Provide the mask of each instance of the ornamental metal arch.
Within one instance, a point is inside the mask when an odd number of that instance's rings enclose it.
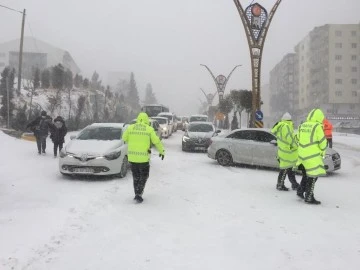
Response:
[[[251,4],[244,10],[239,0],[233,0],[236,6],[243,24],[247,39],[248,43],[251,60],[252,74],[252,91],[253,95],[252,99],[252,103],[251,126],[254,127],[255,125],[255,112],[261,109],[261,68],[263,49],[265,41],[271,22],[276,11],[282,0],[277,0],[271,10],[269,14],[265,8],[258,3]]]

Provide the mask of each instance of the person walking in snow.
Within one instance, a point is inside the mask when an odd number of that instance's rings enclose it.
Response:
[[[288,189],[285,185],[285,180],[287,174],[293,190],[297,190],[299,185],[296,180],[295,173],[293,170],[296,164],[297,160],[297,142],[296,137],[294,131],[292,119],[290,114],[287,111],[282,117],[280,121],[275,124],[271,131],[275,135],[277,139],[277,143],[278,149],[277,156],[279,163],[280,170],[277,182],[276,189],[283,191],[288,191]]]
[[[333,138],[332,134],[333,126],[329,120],[325,118],[323,122],[323,125],[324,133],[328,143],[328,147],[331,148],[332,148],[332,136]]]
[[[59,148],[59,152],[62,150],[64,142],[65,142],[64,138],[67,133],[67,127],[66,127],[64,119],[60,116],[59,116],[54,119],[54,124],[50,126],[50,134],[51,132],[50,138],[52,139],[54,146],[54,157],[57,157],[57,152]]]
[[[52,118],[47,115],[46,111],[42,111],[40,116],[38,117],[27,125],[26,128],[28,128],[33,132],[36,139],[38,152],[39,156],[41,153],[45,154],[46,148],[46,139],[48,135],[50,126],[51,126],[51,122]]]
[[[322,125],[325,118],[323,112],[319,109],[313,109],[308,115],[307,120],[299,126],[298,133],[298,140],[299,144],[298,151],[298,160],[297,165],[302,164],[305,169],[307,178],[304,190],[301,184],[297,193],[299,197],[303,197],[306,203],[313,204],[320,204],[321,202],[316,200],[314,196],[314,190],[315,184],[319,176],[326,175],[326,172],[323,160],[327,146],[327,142]],[[305,191],[305,197],[302,195]]]
[[[149,163],[150,159],[151,150],[151,145],[154,145],[159,152],[159,156],[163,161],[164,157],[164,148],[159,138],[156,134],[154,130],[150,125],[149,117],[146,113],[142,112],[138,115],[136,123],[129,126],[124,133],[122,137],[123,141],[128,144],[128,159],[130,163],[133,177],[133,183],[135,196],[134,198],[139,204],[143,201],[142,197],[146,183],[149,177],[150,165]]]

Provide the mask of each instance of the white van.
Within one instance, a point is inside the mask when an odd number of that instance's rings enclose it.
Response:
[[[163,112],[156,115],[159,117],[165,117],[169,119],[169,124],[171,132],[172,133],[176,131],[177,130],[177,126],[175,116],[173,113],[169,112]]]

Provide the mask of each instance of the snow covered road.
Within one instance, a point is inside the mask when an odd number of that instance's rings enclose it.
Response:
[[[105,179],[101,181],[68,179],[59,174],[57,161],[50,156],[37,156],[35,143],[14,139],[0,133],[2,152],[0,159],[0,269],[65,269],[69,270],[92,269],[235,269],[358,269],[360,264],[360,193],[360,150],[353,145],[360,145],[360,136],[343,139],[340,135],[334,138],[334,147],[342,155],[342,169],[337,173],[319,180],[315,189],[316,198],[323,202],[320,206],[306,205],[296,197],[295,192],[280,192],[275,189],[277,171],[238,167],[223,168],[202,153],[181,153],[181,131],[177,133],[165,141],[166,155],[163,162],[153,153],[150,177],[145,192],[143,205],[134,204],[131,173],[124,179]]]

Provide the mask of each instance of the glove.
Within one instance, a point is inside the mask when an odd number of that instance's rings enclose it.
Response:
[[[164,158],[164,154],[161,154],[160,152],[159,156],[161,159],[162,161]]]
[[[151,154],[151,149],[148,149],[148,154]]]

